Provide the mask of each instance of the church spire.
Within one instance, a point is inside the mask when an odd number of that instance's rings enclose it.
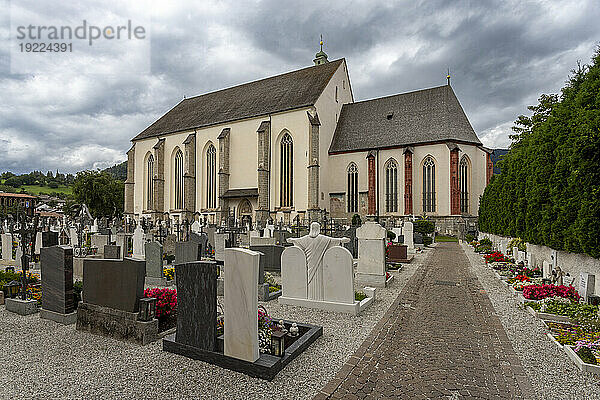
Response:
[[[317,54],[316,52],[315,58],[313,61],[315,65],[321,65],[328,62],[328,58],[327,54],[323,51],[323,38],[321,33],[320,40],[320,50]]]

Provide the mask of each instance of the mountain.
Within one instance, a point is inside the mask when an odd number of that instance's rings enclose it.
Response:
[[[105,169],[101,172],[106,172],[110,174],[116,179],[123,181],[125,181],[127,177],[127,161],[124,161],[124,162]]]

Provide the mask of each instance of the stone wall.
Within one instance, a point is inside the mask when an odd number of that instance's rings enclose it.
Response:
[[[584,254],[578,253],[571,253],[564,251],[556,251],[557,264],[564,271],[574,277],[573,286],[579,289],[579,279],[580,273],[584,272],[596,275],[594,294],[600,295],[600,260]],[[540,245],[534,245],[527,243],[527,252],[535,257],[535,266],[542,269],[544,261],[551,263],[551,254],[555,251],[549,247]],[[485,233],[481,233],[479,238],[486,237],[490,239],[494,244],[498,244],[496,248],[499,249],[499,242],[504,239],[509,241],[513,239],[512,237],[505,237],[497,235]]]

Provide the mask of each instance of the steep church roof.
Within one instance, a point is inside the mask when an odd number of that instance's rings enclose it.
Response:
[[[354,103],[344,104],[338,122],[329,152],[336,153],[404,146],[422,143],[445,141],[457,141],[481,145],[454,92],[449,85],[437,87]]]
[[[340,59],[320,65],[313,66],[206,94],[185,99],[136,136],[133,141],[161,135],[219,124],[314,105],[318,98],[337,69],[344,60]]]

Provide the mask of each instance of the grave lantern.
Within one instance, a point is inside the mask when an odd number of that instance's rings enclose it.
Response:
[[[156,313],[156,306],[157,298],[141,298],[140,301],[140,310],[138,315],[138,319],[145,322],[150,321],[155,317]]]
[[[19,292],[21,285],[19,282],[13,280],[4,286],[7,289],[8,293],[8,297],[13,298],[17,296]]]
[[[271,335],[271,348],[272,354],[278,357],[283,357],[285,350],[285,339],[286,333],[279,331],[273,331]]]

